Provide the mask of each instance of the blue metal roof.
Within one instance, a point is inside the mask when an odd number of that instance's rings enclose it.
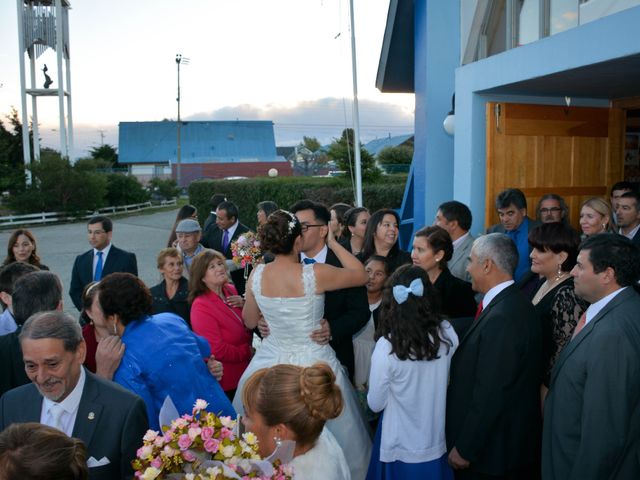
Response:
[[[398,146],[402,144],[408,140],[413,137],[413,134],[406,134],[390,137],[392,136],[372,140],[362,146],[372,155],[375,156],[384,148],[389,147],[394,147]]]
[[[225,163],[248,162],[272,162],[283,161],[276,153],[273,121],[183,121],[181,127],[181,163]],[[177,125],[175,121],[158,121],[154,122],[119,122],[119,163],[130,164],[163,164],[176,162],[177,136]]]

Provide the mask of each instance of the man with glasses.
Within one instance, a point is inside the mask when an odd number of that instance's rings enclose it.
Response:
[[[552,194],[547,194],[541,197],[538,203],[537,210],[537,217],[540,222],[545,223],[563,223],[567,224],[569,220],[568,208],[563,198],[556,194],[550,193]]]
[[[87,227],[88,239],[92,249],[76,257],[73,267],[69,294],[76,308],[80,311],[82,310],[82,302],[81,297],[85,286],[93,281],[98,281],[108,274],[116,272],[125,272],[138,276],[137,262],[135,254],[118,248],[111,244],[113,224],[109,218],[102,216],[95,216],[89,219]]]

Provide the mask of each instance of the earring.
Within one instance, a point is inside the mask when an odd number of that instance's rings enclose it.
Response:
[[[281,446],[282,442],[281,438],[277,436],[276,435],[273,439],[276,445],[276,448],[279,448]]]
[[[116,335],[118,335],[116,323],[114,323],[113,326],[114,331],[114,335],[118,336]]]
[[[561,279],[562,273],[561,264],[558,264],[558,266],[555,280],[557,281]]]

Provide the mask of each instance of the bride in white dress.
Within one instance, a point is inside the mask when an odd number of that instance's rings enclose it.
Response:
[[[258,265],[248,279],[243,317],[247,328],[255,328],[261,313],[269,325],[270,334],[262,343],[240,380],[233,404],[238,412],[243,412],[242,389],[244,383],[256,370],[280,364],[289,364],[309,366],[319,361],[326,362],[333,370],[344,399],[344,409],[340,415],[326,424],[342,449],[349,464],[352,480],[365,479],[371,450],[371,442],[367,426],[361,414],[356,395],[333,350],[329,345],[321,345],[311,340],[310,333],[319,328],[324,311],[324,292],[334,290],[364,285],[368,278],[362,264],[336,241],[330,232],[327,236],[327,243],[337,256],[344,268],[339,268],[324,264],[303,265],[298,262],[302,243],[302,228],[296,217],[291,213],[280,210],[270,215],[267,223],[260,228],[259,236],[262,248],[271,252],[276,259],[267,265]]]

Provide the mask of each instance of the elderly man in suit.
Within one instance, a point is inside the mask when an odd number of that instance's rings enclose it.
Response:
[[[499,224],[494,225],[487,229],[487,233],[505,233],[511,238],[516,246],[519,256],[517,267],[514,273],[514,280],[521,284],[526,283],[531,277],[531,260],[529,256],[531,251],[528,241],[528,232],[540,224],[537,220],[530,219],[527,215],[527,204],[525,195],[520,189],[507,189],[500,193],[496,199],[496,209],[500,220]]]
[[[524,479],[535,478],[540,425],[539,388],[541,371],[542,337],[540,323],[533,306],[514,284],[513,273],[517,264],[518,255],[514,244],[508,236],[496,233],[482,236],[474,241],[468,270],[472,278],[474,290],[483,293],[484,297],[475,320],[466,333],[452,359],[447,399],[446,438],[449,451],[449,462],[456,471],[456,479]]]
[[[472,215],[470,209],[463,203],[456,201],[451,201],[441,204],[438,208],[434,224],[446,230],[449,234],[453,243],[454,250],[451,260],[447,261],[447,266],[452,275],[464,281],[471,282],[471,278],[466,269],[469,262],[469,257],[474,238],[469,231],[472,224]]]
[[[115,272],[124,272],[131,273],[137,276],[138,272],[135,254],[120,249],[111,244],[113,225],[109,218],[102,216],[95,216],[88,220],[88,239],[92,249],[76,257],[73,267],[69,294],[76,308],[80,311],[82,310],[82,293],[86,285],[94,281],[99,281],[102,277]]]
[[[68,435],[81,439],[87,447],[88,455],[89,478],[93,480],[131,478],[133,474],[131,463],[148,427],[145,405],[141,398],[113,383],[102,379],[85,370],[82,365],[87,351],[78,322],[68,315],[60,311],[40,312],[30,318],[23,327],[20,336],[25,370],[32,383],[7,392],[0,401],[0,429],[4,428],[13,423],[38,422],[59,429]]]
[[[233,254],[230,244],[237,240],[240,235],[249,231],[249,228],[239,221],[239,213],[238,208],[233,202],[225,201],[218,205],[216,212],[216,224],[218,228],[214,229],[210,229],[204,233],[201,242],[203,246],[220,252],[227,258],[227,266],[231,274],[231,278],[240,296],[244,294],[246,281],[243,269],[239,269],[237,265],[232,262]]]
[[[572,339],[562,351],[552,371],[549,392],[545,402],[542,459],[543,479],[640,479],[640,324],[639,320],[640,298],[632,287],[640,277],[640,250],[627,238],[614,234],[599,234],[586,239],[581,246],[576,265],[572,271],[576,294],[591,303],[576,326]]]

